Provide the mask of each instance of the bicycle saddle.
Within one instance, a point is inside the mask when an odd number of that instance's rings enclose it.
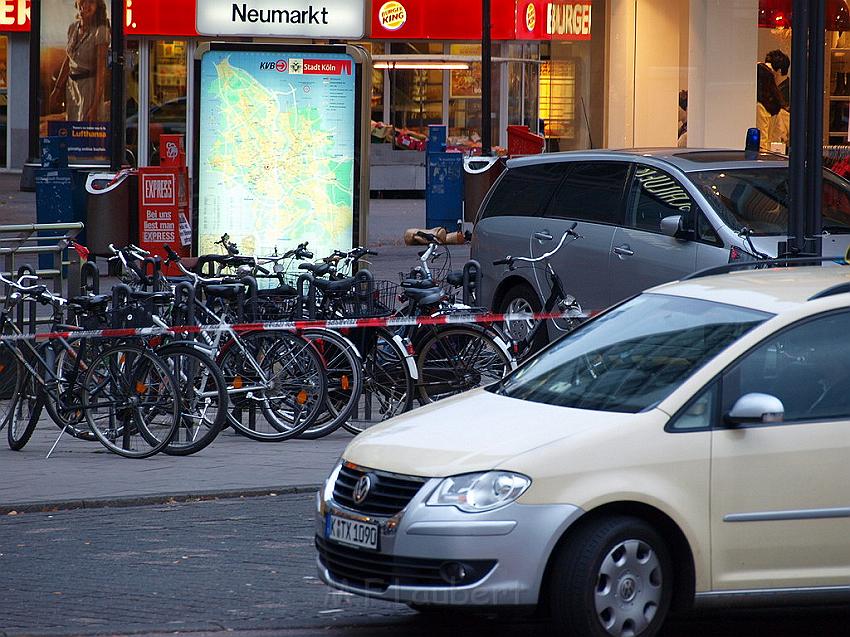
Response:
[[[70,299],[70,303],[79,307],[84,310],[100,309],[106,306],[111,299],[111,295],[102,294],[91,296],[87,295],[83,296],[75,296]]]
[[[258,296],[262,297],[297,296],[297,290],[293,287],[289,285],[282,285],[275,288],[264,289],[258,291]]]
[[[406,290],[412,289],[429,290],[437,287],[432,279],[415,279],[409,278],[402,281],[401,286]]]
[[[354,288],[357,282],[354,276],[336,281],[325,279],[317,279],[313,281],[317,289],[321,290],[322,292],[339,293],[348,291]]]
[[[444,293],[442,289],[438,287],[431,287],[426,289],[410,288],[405,289],[404,294],[412,301],[420,305],[429,305],[437,303],[444,297]]]
[[[311,263],[299,263],[299,269],[310,271],[314,276],[321,277],[326,275],[330,273],[331,269],[330,264],[326,263],[317,264]]]

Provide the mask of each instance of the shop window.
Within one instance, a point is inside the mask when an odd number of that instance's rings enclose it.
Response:
[[[149,165],[159,165],[159,139],[161,134],[186,134],[187,96],[187,42],[179,41],[156,41],[151,44],[150,77],[150,94],[151,98],[149,114]]]
[[[423,135],[427,134],[428,126],[434,124],[442,124],[443,70],[430,68],[423,62],[422,68],[394,69],[388,72],[391,95],[391,123],[402,132],[409,131]],[[391,48],[393,54],[406,55],[419,54],[432,56],[442,54],[442,43],[392,43]]]
[[[597,223],[615,223],[619,220],[623,197],[630,168],[629,164],[618,162],[574,162],[568,175],[558,190],[550,206],[549,216],[587,221]]]
[[[125,132],[126,154],[125,161],[132,166],[138,166],[139,157],[138,152],[139,95],[140,62],[139,47],[139,41],[128,41],[126,45],[125,62],[125,90],[126,104],[125,108],[126,124]]]
[[[468,69],[450,71],[449,83],[450,87],[449,104],[449,140],[451,144],[472,154],[481,148],[482,116],[481,106],[482,88],[481,62],[470,61]],[[481,46],[477,44],[452,44],[449,49],[451,55],[472,59],[481,59]],[[491,101],[494,113],[498,112],[500,79],[503,65],[493,63],[491,82]],[[493,117],[491,121],[491,138],[495,143],[499,138],[499,117]],[[502,53],[495,44],[492,56],[497,57]]]

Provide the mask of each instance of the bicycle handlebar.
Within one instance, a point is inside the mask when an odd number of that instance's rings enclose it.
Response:
[[[552,251],[545,253],[539,257],[534,258],[530,257],[517,257],[509,256],[504,259],[493,261],[493,266],[504,265],[512,266],[517,261],[529,263],[536,263],[548,259],[559,251],[564,244],[567,238],[571,236],[575,239],[582,238],[575,230],[578,224],[575,221],[563,234],[557,246]]]

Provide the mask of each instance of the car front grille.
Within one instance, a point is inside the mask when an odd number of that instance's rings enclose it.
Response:
[[[334,501],[345,508],[367,515],[386,517],[392,517],[403,509],[418,492],[426,481],[425,477],[403,476],[377,471],[366,470],[343,463],[334,486],[333,495]],[[367,497],[360,503],[356,503],[354,499],[354,489],[359,479],[366,474],[370,476],[372,484]]]
[[[467,586],[481,580],[494,568],[497,560],[473,560],[449,561],[437,559],[395,556],[346,546],[317,536],[315,541],[321,563],[328,571],[335,582],[371,591],[385,591],[390,585],[432,587]],[[457,566],[462,565],[462,577],[460,571]]]

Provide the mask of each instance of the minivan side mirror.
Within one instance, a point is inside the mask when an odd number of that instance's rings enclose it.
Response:
[[[784,406],[780,399],[772,395],[760,393],[748,393],[738,399],[725,417],[725,423],[733,426],[752,423],[765,424],[781,423],[784,419]]]
[[[692,240],[696,237],[693,229],[686,227],[686,218],[682,215],[674,215],[661,219],[660,226],[662,234],[685,241]]]

